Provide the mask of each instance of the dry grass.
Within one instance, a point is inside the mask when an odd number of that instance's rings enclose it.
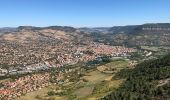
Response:
[[[33,92],[27,93],[27,94],[16,99],[17,100],[39,100],[37,99],[36,98],[37,95],[41,97],[42,97],[46,96],[47,92],[48,94],[49,88],[43,88],[41,89]]]
[[[85,97],[92,94],[94,87],[95,86],[86,86],[88,87],[84,87],[79,89],[74,92],[75,96],[76,94],[78,98],[80,98]]]
[[[87,76],[84,76],[83,79],[87,80],[92,83],[95,84],[104,80],[109,76],[110,76],[110,75],[99,72],[101,71],[95,70],[97,71],[93,71],[87,74]]]
[[[50,87],[46,87],[39,90],[28,93],[27,94],[15,99],[16,100],[40,100],[35,98],[37,97],[35,96],[44,97],[42,98],[46,97],[48,92],[52,90],[56,89],[56,86],[48,86]],[[58,96],[58,98],[59,98],[59,97]],[[61,97],[60,96],[60,98],[61,98]],[[58,100],[58,99],[57,98],[57,100]]]
[[[97,69],[98,70],[102,72],[106,70],[107,67],[104,65],[100,66],[98,66]]]

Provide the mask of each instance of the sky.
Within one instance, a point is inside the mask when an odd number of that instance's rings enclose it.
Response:
[[[62,26],[85,27],[106,27],[115,26],[134,25],[148,23],[169,23],[170,21],[170,0],[0,0],[0,27],[6,27],[29,26],[50,26],[55,25]]]

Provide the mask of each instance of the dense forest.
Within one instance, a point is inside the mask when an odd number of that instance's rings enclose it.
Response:
[[[103,98],[101,99],[104,100],[168,100],[169,97],[170,99],[170,54],[159,59],[153,60],[145,61],[137,65],[136,66],[134,69],[122,70],[114,77],[112,77],[116,79],[121,78],[125,78],[126,80],[119,88]]]

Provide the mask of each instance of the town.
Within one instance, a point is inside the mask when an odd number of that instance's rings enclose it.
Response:
[[[3,76],[16,75],[23,74],[24,76],[19,78],[12,81],[4,81],[0,82],[1,86],[0,88],[1,98],[3,98],[5,100],[10,100],[32,91],[35,91],[44,87],[50,85],[50,77],[49,73],[46,72],[45,74],[37,73],[40,71],[44,71],[48,70],[52,68],[61,68],[65,65],[69,65],[78,63],[79,62],[85,62],[92,61],[98,58],[99,57],[105,56],[120,57],[125,57],[129,56],[129,53],[134,52],[136,51],[132,48],[128,48],[120,46],[110,46],[102,44],[92,43],[90,45],[77,47],[78,48],[69,48],[67,52],[70,52],[68,53],[58,55],[55,59],[49,59],[42,61],[38,63],[26,65],[17,66],[13,67],[9,67],[8,69],[1,68],[0,71],[0,75]],[[60,74],[56,76],[58,80],[58,83],[56,84],[60,84],[61,82],[59,78],[60,75],[61,77],[61,74]],[[5,52],[5,49],[1,49],[1,52]],[[25,75],[29,73],[34,73],[36,74]],[[3,53],[3,55],[7,55],[7,53]],[[67,71],[65,72],[61,72],[63,73],[67,73]],[[73,70],[70,71],[73,72]],[[62,80],[65,81],[67,80]]]
[[[28,59],[26,64],[22,64],[24,63],[24,61],[21,63],[17,61],[22,61],[22,59],[20,60],[16,58],[18,57],[19,59],[21,55],[17,55],[19,54],[14,52],[15,59],[12,59],[13,62],[10,67],[2,68],[0,68],[0,76],[10,75],[19,74],[24,74],[33,72],[43,70],[49,69],[51,67],[61,67],[67,64],[74,64],[78,62],[85,62],[95,60],[95,59],[104,55],[111,56],[128,56],[128,53],[134,52],[135,50],[131,48],[129,48],[118,46],[110,46],[102,44],[96,43],[90,43],[90,45],[76,47],[70,48],[69,47],[67,51],[63,51],[60,53],[55,57],[44,59],[41,61],[33,62],[32,60],[37,60],[31,57],[32,61],[33,64],[28,63],[29,61]],[[4,66],[6,60],[6,64],[7,62],[6,57],[8,57],[12,55],[10,55],[8,56],[8,52],[6,49],[2,48],[0,49],[1,53],[0,54],[4,56],[1,56],[1,63],[3,63],[2,66]],[[18,63],[14,65],[16,66],[14,67],[13,65],[14,63]],[[45,55],[48,56],[50,55]],[[8,62],[10,61],[9,59]],[[10,63],[9,64],[10,66]]]

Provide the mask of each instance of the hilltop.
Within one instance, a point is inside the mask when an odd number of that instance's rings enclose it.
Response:
[[[106,44],[115,45],[121,45],[134,46],[141,45],[158,46],[169,46],[170,44],[170,23],[159,23],[155,24],[149,24],[137,25],[121,26],[117,26],[109,28],[95,28],[94,32],[92,28],[90,31],[91,34],[88,34],[89,36],[93,38],[94,41],[101,42]],[[83,30],[83,31],[87,33],[89,32],[89,29]],[[100,30],[105,29],[102,31]]]

